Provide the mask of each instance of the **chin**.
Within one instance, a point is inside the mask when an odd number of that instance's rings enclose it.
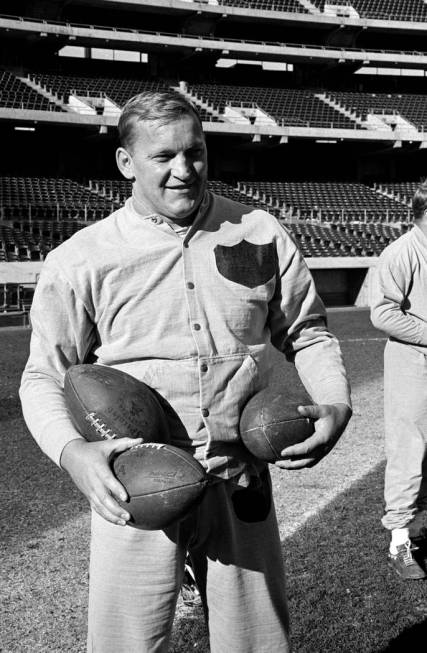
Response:
[[[197,210],[200,202],[192,201],[191,202],[179,203],[175,206],[171,208],[170,213],[170,217],[177,220],[184,219],[188,217]]]

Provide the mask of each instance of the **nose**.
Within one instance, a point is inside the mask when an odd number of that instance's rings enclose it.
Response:
[[[180,153],[175,156],[172,163],[172,172],[173,176],[181,180],[186,180],[190,178],[193,174],[193,169],[191,161],[184,154]]]

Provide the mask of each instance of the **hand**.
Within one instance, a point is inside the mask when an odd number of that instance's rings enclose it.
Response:
[[[315,433],[302,442],[285,448],[281,453],[282,458],[274,464],[283,469],[299,469],[316,465],[335,445],[344,431],[353,411],[345,404],[333,404],[331,405],[321,405],[301,406],[297,407],[300,414],[315,420]]]
[[[64,448],[61,457],[61,466],[67,471],[78,488],[87,498],[92,508],[101,516],[112,523],[124,526],[130,518],[130,514],[121,507],[117,500],[126,501],[128,497],[124,488],[114,475],[110,466],[110,461],[114,454],[120,453],[138,444],[142,443],[142,439],[122,438],[99,442],[88,442],[82,438],[78,438],[69,442]]]

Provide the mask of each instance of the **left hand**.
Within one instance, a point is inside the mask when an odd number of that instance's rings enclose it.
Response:
[[[345,404],[337,403],[339,404],[331,404],[304,406],[299,406],[298,410],[300,414],[315,421],[315,433],[302,442],[288,447],[282,450],[281,454],[282,458],[274,463],[275,465],[283,469],[299,469],[316,465],[335,445],[344,431],[351,416],[352,412],[349,406]]]

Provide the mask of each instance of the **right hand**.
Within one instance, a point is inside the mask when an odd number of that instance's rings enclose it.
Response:
[[[68,472],[76,486],[87,498],[91,506],[101,517],[115,524],[124,526],[130,518],[129,513],[121,507],[117,500],[126,501],[128,496],[124,487],[115,477],[110,466],[110,461],[113,456],[141,443],[143,439],[121,438],[107,441],[91,442],[79,438],[69,442],[63,449],[60,464]]]

